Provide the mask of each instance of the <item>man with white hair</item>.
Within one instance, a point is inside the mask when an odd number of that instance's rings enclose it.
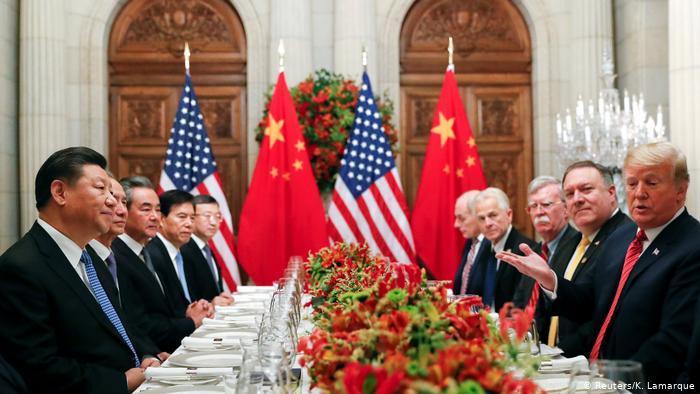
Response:
[[[578,232],[568,224],[568,219],[561,182],[556,178],[549,176],[539,176],[531,181],[528,187],[528,203],[526,208],[536,232],[542,238],[542,242],[538,245],[540,254],[546,259],[551,266],[553,261],[557,261],[561,255],[566,253],[566,249],[562,250],[559,246],[567,243],[570,239],[575,238]],[[531,301],[533,305],[537,305],[538,294],[533,295],[534,279],[524,276],[517,287],[514,299],[515,305],[524,309]]]
[[[453,283],[453,294],[466,294],[466,290],[468,286],[470,274],[474,263],[478,258],[483,250],[489,249],[491,244],[480,232],[478,222],[474,211],[476,198],[480,191],[476,190],[470,190],[458,197],[455,203],[455,218],[454,227],[458,229],[462,235],[466,240],[462,255]]]
[[[536,243],[523,235],[512,227],[512,212],[508,197],[502,190],[494,187],[490,187],[479,193],[476,198],[475,211],[479,225],[480,231],[491,244],[491,249],[481,254],[474,265],[467,290],[468,294],[476,294],[482,296],[484,305],[488,306],[497,311],[507,302],[511,302],[516,288],[521,278],[521,274],[511,266],[496,259],[495,254],[502,251],[511,251],[518,252],[518,245],[525,243],[535,248]]]
[[[689,176],[685,155],[671,143],[661,142],[638,146],[628,151],[624,164],[624,176],[629,211],[635,223],[621,226],[612,234],[601,252],[592,280],[576,284],[555,273],[546,262],[526,245],[520,245],[525,257],[503,251],[497,256],[516,267],[520,272],[533,278],[539,283],[547,297],[553,299],[553,311],[575,321],[587,321],[592,319],[596,334],[590,353],[590,359],[627,359],[642,363],[648,384],[652,386],[674,383],[687,358],[694,317],[694,311],[700,288],[700,223],[688,213],[685,204],[689,183]]]

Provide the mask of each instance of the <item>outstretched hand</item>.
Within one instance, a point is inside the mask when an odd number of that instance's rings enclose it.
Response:
[[[538,254],[533,251],[527,244],[522,243],[518,246],[525,256],[521,256],[505,250],[496,254],[496,258],[513,266],[522,274],[532,278],[548,290],[553,291],[555,286],[555,274],[550,268],[546,261]]]

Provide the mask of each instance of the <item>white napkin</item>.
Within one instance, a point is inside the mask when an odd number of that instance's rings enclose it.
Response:
[[[152,378],[156,379],[161,378],[184,377],[192,376],[193,377],[207,377],[222,376],[233,372],[233,368],[186,368],[154,367],[150,367],[145,370],[145,377],[148,379]]]
[[[237,328],[243,328],[243,329],[251,327],[251,323],[244,321],[237,321],[225,320],[205,318],[202,321],[202,326],[205,327],[228,328],[236,329]],[[255,321],[252,321],[253,326]]]
[[[267,292],[271,293],[275,290],[275,286],[238,286],[236,290],[237,291],[232,294],[237,295],[235,294],[250,293]]]
[[[267,310],[267,306],[264,302],[260,301],[255,301],[257,302],[252,302],[232,305],[228,306],[215,306],[215,311],[218,313],[228,314],[239,313],[262,313]]]
[[[184,347],[197,348],[208,348],[215,349],[219,347],[223,347],[240,346],[240,342],[236,339],[228,338],[202,338],[186,337],[182,339],[181,343]]]
[[[255,315],[232,315],[234,316],[224,314],[220,320],[227,322],[233,322],[243,324],[255,324],[256,322],[256,316],[261,316],[257,314]]]
[[[575,365],[579,365],[581,369],[588,370],[588,359],[584,356],[580,355],[572,358],[566,358],[554,359],[550,360],[552,366],[547,369],[557,370],[570,369]]]

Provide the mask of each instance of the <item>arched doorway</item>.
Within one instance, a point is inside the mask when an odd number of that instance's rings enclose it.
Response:
[[[400,138],[402,179],[410,206],[412,206],[421,176],[422,165],[432,120],[447,62],[447,37],[452,36],[455,42],[455,70],[460,92],[474,133],[488,184],[502,189],[509,195],[514,213],[514,226],[532,235],[531,226],[525,210],[525,198],[527,185],[533,175],[531,84],[531,51],[530,36],[525,21],[517,8],[509,0],[418,0],[411,7],[404,20],[400,36],[401,132]]]
[[[121,9],[113,24],[109,40],[109,81],[110,89],[109,132],[109,156],[112,169],[117,177],[138,174],[145,175],[157,184],[162,168],[168,138],[184,80],[184,65],[183,54],[184,43],[188,42],[192,51],[191,74],[222,179],[226,196],[233,218],[233,224],[237,227],[240,209],[247,187],[246,146],[246,37],[240,18],[227,0],[131,0]]]

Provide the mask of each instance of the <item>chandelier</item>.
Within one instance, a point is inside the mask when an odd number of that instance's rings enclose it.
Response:
[[[609,50],[603,49],[602,76],[604,87],[599,93],[597,105],[590,99],[587,106],[579,94],[574,113],[567,108],[563,120],[560,114],[556,115],[557,158],[560,174],[573,162],[584,160],[591,160],[610,168],[614,175],[620,207],[624,207],[624,190],[621,175],[622,164],[628,149],[645,143],[666,140],[661,106],[657,107],[656,120],[646,112],[643,94],[629,96],[626,90],[621,104],[618,90],[614,86],[615,77],[613,60]]]

